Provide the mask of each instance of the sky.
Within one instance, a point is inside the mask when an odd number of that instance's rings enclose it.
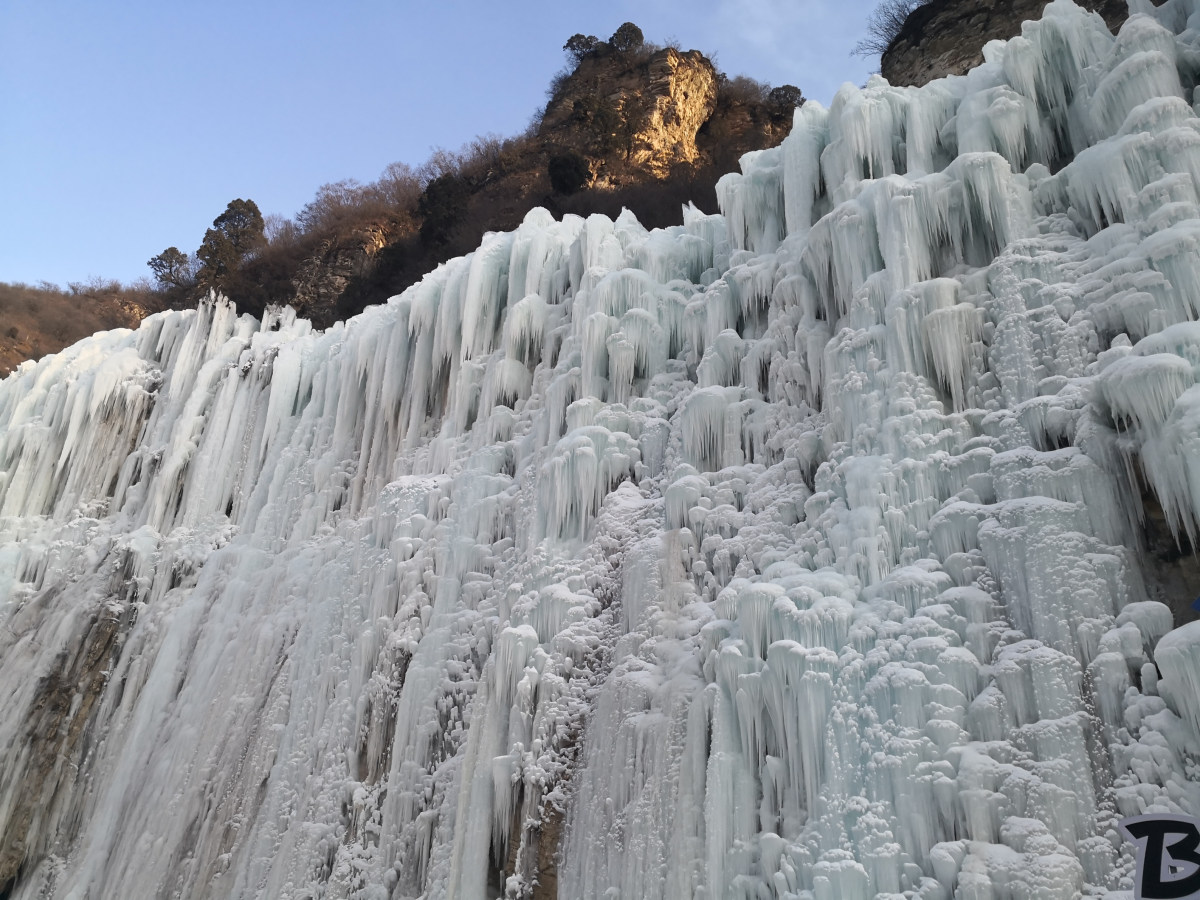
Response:
[[[610,0],[604,3],[369,0],[238,0],[153,0],[0,0],[0,281],[66,284],[100,278],[130,282],[150,274],[145,262],[171,245],[193,253],[213,219],[235,198],[253,198],[265,215],[293,216],[323,184],[350,178],[369,183],[395,160],[418,166],[437,148],[455,150],[479,134],[520,134],[544,101],[550,80],[567,62],[561,46],[575,32],[607,38],[625,21],[636,22],[648,40],[702,50],[729,76],[743,74],[774,85],[790,83],[826,106],[842,82],[863,84],[877,62],[851,56],[876,0]]]

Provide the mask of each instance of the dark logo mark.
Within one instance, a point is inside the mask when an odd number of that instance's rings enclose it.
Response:
[[[1149,814],[1122,820],[1118,826],[1127,839],[1139,845],[1134,888],[1134,900],[1187,900],[1200,897],[1200,821],[1189,817],[1164,814]]]

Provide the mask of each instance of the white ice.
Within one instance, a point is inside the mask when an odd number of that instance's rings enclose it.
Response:
[[[918,88],[844,86],[828,109],[808,102],[782,146],[750,155],[718,185],[722,215],[685,208],[680,226],[647,232],[632,216],[555,219],[542,209],[378,307],[321,334],[285,309],[255,322],[221,298],[86,340],[0,381],[0,836],[0,892],[15,898],[200,897],[519,898],[555,884],[560,898],[1127,898],[1135,860],[1114,826],[1121,817],[1153,811],[1200,815],[1200,626],[1172,621],[1193,599],[1163,576],[1144,534],[1158,515],[1189,559],[1200,519],[1200,128],[1191,103],[1200,72],[1200,0],[1141,4],[1116,37],[1068,0],[1056,0],[1017,39],[989,44],[978,69]]]

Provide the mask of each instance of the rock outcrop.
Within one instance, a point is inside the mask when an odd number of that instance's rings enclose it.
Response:
[[[338,318],[337,309],[338,300],[352,280],[363,275],[372,264],[376,255],[387,245],[391,236],[388,228],[382,224],[371,224],[344,234],[334,235],[323,240],[315,253],[304,260],[292,280],[294,296],[291,302],[299,315],[320,322],[332,322]]]
[[[628,54],[610,53],[585,58],[552,98],[537,136],[542,139],[586,153],[596,161],[599,180],[619,183],[649,176],[664,179],[675,164],[695,164],[700,158],[696,140],[701,127],[709,120],[717,106],[718,74],[711,62],[697,50],[681,52],[669,47],[642,58]],[[613,165],[608,158],[615,156],[623,165]]]
[[[915,9],[881,59],[881,73],[891,84],[919,86],[942,76],[964,74],[983,61],[982,49],[991,40],[1005,40],[1020,34],[1023,21],[1039,19],[1049,0],[1009,0],[1005,2],[991,2],[976,0],[934,0]],[[1100,14],[1111,31],[1115,32],[1128,16],[1126,0],[1081,0],[1080,5]]]
[[[671,48],[654,55],[649,62],[649,81],[644,92],[631,92],[622,99],[631,107],[628,117],[637,124],[630,143],[629,162],[658,177],[665,177],[674,163],[695,163],[699,155],[696,144],[697,133],[715,109],[717,92],[716,72],[710,61],[696,50],[682,54]]]
[[[637,190],[659,191],[673,223],[683,202],[702,201],[719,175],[736,168],[741,153],[775,145],[789,133],[794,106],[765,96],[765,86],[744,78],[725,80],[710,60],[697,50],[637,49],[628,51],[602,50],[583,57],[573,71],[559,78],[536,134],[507,143],[487,165],[457,174],[464,195],[452,225],[442,234],[444,252],[468,252],[484,232],[514,229],[532,206],[543,205],[560,214],[597,209],[564,207],[547,180],[549,159],[569,151],[585,157],[590,173],[585,192],[571,198],[576,204],[618,197],[620,205],[630,205],[650,225],[664,224],[654,221],[653,203],[638,203]],[[413,275],[438,264],[435,242],[414,244],[414,233],[392,223],[369,223],[322,241],[303,260],[283,293],[270,301],[288,303],[322,327],[402,289],[411,281],[395,273],[407,267]],[[667,200],[676,178],[685,188]]]
[[[28,750],[12,768],[23,788],[15,793],[4,831],[0,835],[0,896],[5,896],[27,857],[39,858],[49,850],[49,844],[37,840],[38,820],[60,812],[59,808],[69,804],[70,784],[93,737],[90,731],[96,709],[130,621],[122,621],[118,604],[83,604],[72,625],[78,640],[72,641],[73,653],[61,655],[61,668],[47,673],[28,686],[32,694],[31,713],[24,729]],[[35,607],[9,623],[9,628],[18,627],[43,612]]]

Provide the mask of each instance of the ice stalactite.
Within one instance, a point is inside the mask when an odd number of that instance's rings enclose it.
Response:
[[[647,232],[631,215],[554,218],[542,209],[378,307],[320,334],[285,309],[255,322],[218,297],[25,365],[0,384],[0,892],[13,897],[601,898],[1121,897],[1135,860],[1114,824],[1142,812],[1200,815],[1200,642],[1184,581],[1158,577],[1154,527],[1187,559],[1200,523],[1200,126],[1190,103],[1200,72],[1195,0],[1140,7],[1116,37],[1068,0],[1059,0],[966,76],[900,89],[878,79],[799,109],[791,136],[720,181],[721,216],[684,208],[680,226]]]

